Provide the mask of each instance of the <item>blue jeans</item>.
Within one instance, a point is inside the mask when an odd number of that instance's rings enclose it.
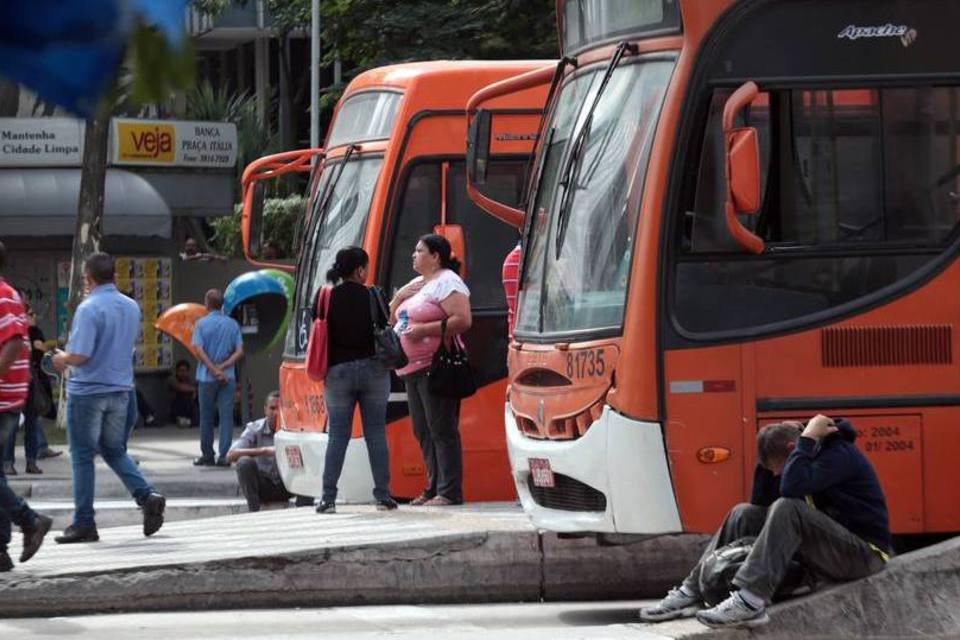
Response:
[[[25,458],[28,463],[37,461],[39,440],[38,418],[33,399],[32,387],[23,410],[24,420],[24,444]],[[3,460],[5,464],[13,465],[15,461],[15,449],[17,428],[15,424],[6,439],[0,442],[5,442]]]
[[[34,527],[36,520],[36,513],[32,511],[24,500],[16,495],[10,488],[0,464],[0,552],[5,552],[11,539],[11,523],[16,523],[21,529]],[[0,413],[0,438],[6,439],[10,433],[15,433],[19,422],[19,411],[14,410]]]
[[[356,405],[360,406],[364,437],[374,482],[373,498],[384,501],[390,497],[389,488],[390,475],[388,450],[385,433],[386,412],[390,387],[390,374],[374,358],[369,358],[338,364],[329,368],[325,379],[324,400],[328,415],[328,441],[324,463],[322,501],[334,502],[347,448],[351,438],[353,417]]]
[[[97,452],[119,478],[139,505],[153,492],[153,487],[148,483],[126,451],[128,416],[128,404],[132,395],[126,391],[85,395],[70,394],[67,401],[67,424],[73,479],[73,494],[75,506],[74,525],[89,526],[94,524],[94,513],[95,475],[94,460]]]
[[[131,389],[128,395],[127,409],[125,423],[125,431],[124,448],[126,449],[129,438],[136,425],[139,416],[136,390],[135,389]]]
[[[219,413],[219,457],[224,459],[231,446],[233,434],[233,413],[236,384],[235,380],[229,380],[223,384],[216,382],[199,382],[200,433],[201,455],[207,459],[214,459],[213,441],[214,415]]]

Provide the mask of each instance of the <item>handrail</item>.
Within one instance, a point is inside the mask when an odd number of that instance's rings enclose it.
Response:
[[[496,82],[473,94],[466,105],[467,130],[470,131],[470,123],[472,115],[476,112],[480,104],[499,97],[550,83],[555,75],[555,65],[551,65]],[[489,214],[518,229],[523,225],[524,214],[523,210],[504,204],[484,195],[476,188],[467,171],[466,189],[469,197],[474,203]]]
[[[730,166],[731,152],[736,142],[736,136],[738,129],[734,127],[734,120],[737,114],[754,100],[759,93],[759,87],[754,81],[748,81],[735,90],[725,103],[722,117],[723,133],[724,137],[726,185],[725,220],[728,232],[741,248],[753,254],[761,254],[764,249],[764,241],[744,226],[737,217],[737,211],[734,202]]]

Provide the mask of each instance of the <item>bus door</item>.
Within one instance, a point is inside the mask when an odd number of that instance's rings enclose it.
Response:
[[[943,498],[960,478],[955,465],[946,462],[960,417],[960,371],[956,365],[954,328],[960,313],[960,269],[954,260],[960,245],[960,88],[917,81],[900,86],[829,88],[820,83],[763,90],[736,112],[735,127],[752,129],[756,137],[758,201],[754,215],[728,216],[725,206],[732,199],[724,169],[730,165],[722,118],[733,88],[713,88],[688,165],[690,190],[675,218],[675,246],[667,277],[668,295],[663,384],[667,439],[684,523],[696,530],[711,530],[731,503],[749,496],[757,428],[773,421],[808,418],[819,412],[851,419],[858,431],[857,443],[874,464],[886,494],[894,533],[957,530],[960,516]]]

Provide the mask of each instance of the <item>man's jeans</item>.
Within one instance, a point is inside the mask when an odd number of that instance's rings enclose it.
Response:
[[[22,529],[30,529],[35,525],[37,515],[29,507],[26,502],[16,495],[10,488],[0,464],[0,552],[5,552],[11,539],[11,522],[15,523]],[[19,411],[0,412],[0,441],[5,441],[9,434],[16,431],[19,421]]]
[[[279,478],[271,478],[259,470],[256,457],[242,456],[237,460],[236,467],[239,487],[247,502],[249,511],[254,512],[259,511],[262,502],[287,502],[293,496],[285,487]]]
[[[23,408],[24,424],[24,442],[25,458],[27,463],[36,462],[38,455],[39,435],[43,431],[39,428],[37,415],[32,390]],[[15,461],[15,450],[17,429],[15,425],[7,437],[0,442],[5,442],[3,460],[5,464],[13,465]]]
[[[236,384],[235,380],[229,380],[225,383],[213,382],[199,382],[200,434],[201,454],[203,458],[210,459],[214,458],[213,442],[214,414],[219,414],[219,457],[224,459],[231,446],[233,435],[233,413]]]
[[[89,526],[94,524],[95,467],[94,460],[98,452],[138,503],[142,504],[153,490],[126,451],[127,437],[129,391],[107,393],[86,395],[69,394],[67,402],[67,427],[73,476],[73,493],[75,506],[74,525]]]
[[[347,448],[351,438],[355,406],[359,403],[363,427],[363,436],[367,446],[369,462],[374,482],[373,496],[377,501],[390,499],[389,488],[390,475],[388,450],[385,433],[386,412],[390,387],[390,374],[374,358],[368,358],[339,364],[330,367],[325,378],[324,399],[328,414],[328,440],[324,463],[322,501],[331,503],[335,501],[337,494],[337,484],[341,474]]]
[[[850,581],[871,575],[883,569],[886,562],[866,542],[826,515],[799,499],[780,498],[769,508],[744,503],[736,505],[728,514],[721,527],[711,540],[697,564],[682,584],[693,593],[700,593],[699,578],[702,563],[716,549],[745,536],[758,536],[751,551],[733,579],[734,584],[770,602],[784,578],[790,561],[795,559],[815,576],[835,582]]]

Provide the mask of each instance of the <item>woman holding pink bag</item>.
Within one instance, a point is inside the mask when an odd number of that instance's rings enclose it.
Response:
[[[429,234],[420,237],[413,254],[413,270],[421,274],[399,290],[390,304],[391,319],[410,363],[396,371],[406,385],[411,421],[428,471],[428,485],[420,495],[412,501],[411,505],[444,506],[462,503],[462,453],[459,425],[460,400],[430,392],[427,373],[443,336],[456,340],[470,328],[472,321],[468,288],[459,275],[460,261],[451,256],[451,246],[444,236]]]

